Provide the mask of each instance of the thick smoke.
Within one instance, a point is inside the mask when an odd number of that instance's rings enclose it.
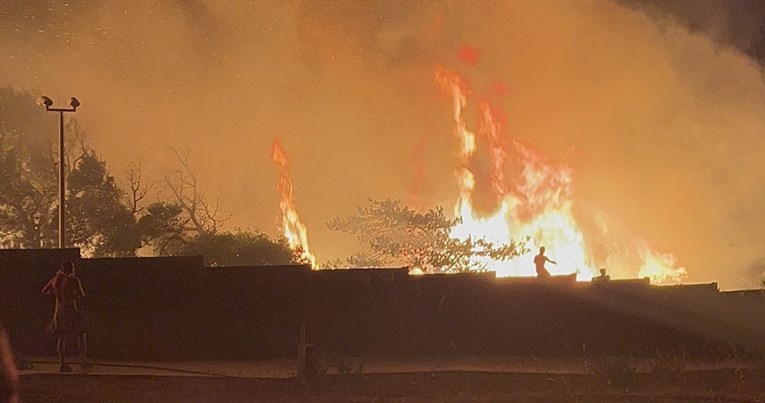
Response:
[[[450,106],[431,82],[434,66],[441,63],[466,75],[480,96],[490,97],[507,115],[506,133],[546,151],[555,159],[569,159],[576,165],[578,211],[595,254],[606,255],[611,242],[638,235],[662,251],[673,252],[688,269],[690,281],[719,281],[726,287],[744,286],[763,255],[765,186],[757,173],[765,171],[765,87],[760,66],[732,43],[719,40],[727,31],[689,28],[664,14],[604,1],[503,2],[374,0],[366,1],[156,1],[152,3],[72,0],[65,2],[11,2],[0,8],[0,84],[45,94],[60,102],[74,95],[84,103],[76,117],[87,126],[92,141],[116,174],[139,157],[157,177],[171,162],[166,145],[192,144],[197,169],[209,192],[219,192],[232,217],[231,226],[260,228],[274,235],[279,200],[275,190],[276,172],[267,155],[274,136],[280,137],[292,160],[298,208],[309,229],[311,244],[320,261],[346,254],[356,247],[352,240],[328,230],[324,223],[334,216],[351,214],[370,197],[407,199],[419,172],[419,202],[451,206],[456,197],[452,171],[455,142],[450,124]],[[474,67],[455,56],[464,44],[480,49],[481,59]]]

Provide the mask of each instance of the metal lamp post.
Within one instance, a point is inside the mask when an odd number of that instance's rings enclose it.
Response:
[[[41,96],[36,103],[45,107],[46,111],[59,112],[59,201],[58,244],[58,248],[65,248],[65,177],[64,154],[64,113],[71,112],[75,112],[80,103],[74,96],[69,99],[69,108],[52,108],[53,102],[49,97]]]

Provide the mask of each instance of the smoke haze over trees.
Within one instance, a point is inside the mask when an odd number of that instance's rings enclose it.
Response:
[[[284,239],[273,239],[262,233],[249,231],[219,231],[216,220],[220,220],[219,209],[212,211],[201,192],[201,186],[193,178],[193,171],[187,155],[178,154],[182,167],[178,175],[182,188],[167,186],[174,190],[169,201],[156,201],[145,207],[141,205],[150,190],[149,185],[141,183],[140,165],[133,165],[127,176],[130,192],[124,191],[108,170],[106,162],[88,144],[87,137],[75,119],[70,121],[65,129],[70,139],[66,158],[67,182],[67,245],[81,248],[87,256],[135,256],[141,247],[150,255],[204,255],[206,264],[225,265],[287,264],[294,262],[294,255]],[[57,151],[55,126],[45,128],[45,112],[36,107],[32,95],[0,87],[0,191],[0,246],[32,248],[57,246],[58,232],[58,202]]]
[[[431,82],[433,67],[440,63],[469,77],[473,88],[490,98],[506,113],[508,133],[562,160],[574,146],[578,218],[596,254],[605,255],[610,245],[640,234],[662,249],[673,252],[689,271],[688,281],[720,281],[725,288],[750,285],[765,255],[765,187],[758,175],[765,170],[765,95],[762,34],[763,2],[710,0],[693,2],[648,0],[496,1],[439,0],[416,2],[399,0],[347,1],[173,1],[137,2],[71,0],[67,2],[4,2],[0,10],[0,86],[12,86],[3,97],[49,95],[58,103],[72,95],[84,102],[75,116],[94,151],[81,178],[96,186],[83,192],[77,208],[90,209],[96,201],[115,199],[109,176],[119,185],[125,169],[140,158],[146,183],[162,182],[174,157],[165,147],[194,144],[194,167],[209,196],[220,196],[230,217],[218,232],[255,227],[274,237],[278,202],[268,151],[273,137],[278,135],[291,154],[298,208],[311,234],[311,248],[322,261],[349,254],[360,246],[355,239],[330,230],[324,224],[333,217],[351,215],[370,198],[409,201],[411,185],[418,180],[418,200],[424,207],[451,206],[456,196],[452,172],[454,147],[449,106]],[[4,153],[3,166],[28,183],[15,192],[29,197],[1,202],[13,204],[6,221],[22,229],[17,242],[33,245],[55,239],[55,168],[45,156],[28,154],[29,166],[13,165],[17,156]],[[55,116],[17,101],[2,104],[3,153],[26,131],[30,145],[13,149],[18,154],[56,138]],[[153,239],[139,230],[142,245],[174,249],[187,224],[166,191],[160,202],[154,194],[132,220],[154,232]],[[126,238],[92,245],[119,255],[132,248],[136,236],[120,231]],[[469,66],[454,55],[465,44],[480,50],[480,62]],[[128,225],[131,219],[122,213],[131,188],[122,185],[122,206],[102,205]],[[73,236],[109,232],[98,222],[80,226]],[[7,117],[27,116],[21,129]],[[497,83],[508,90],[501,96],[492,92]],[[485,161],[475,161],[479,174]]]

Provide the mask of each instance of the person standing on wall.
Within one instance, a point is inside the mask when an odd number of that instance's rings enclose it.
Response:
[[[553,264],[557,264],[556,262],[550,259],[545,254],[545,249],[543,245],[539,250],[539,254],[534,257],[534,263],[537,275],[540,278],[548,278],[552,276],[545,266],[545,263],[549,262]]]

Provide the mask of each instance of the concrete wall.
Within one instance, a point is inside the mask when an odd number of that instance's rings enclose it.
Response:
[[[80,260],[77,269],[86,293],[85,303],[86,323],[89,330],[90,349],[98,357],[100,352],[113,358],[126,359],[136,356],[145,357],[177,357],[182,360],[194,358],[204,339],[204,334],[198,330],[206,327],[201,312],[202,301],[199,296],[203,287],[202,276],[204,271],[201,256],[114,259],[106,258]]]
[[[55,343],[42,332],[53,311],[53,299],[38,293],[64,259],[74,260],[86,291],[85,306],[91,352],[94,357],[139,360],[226,359],[250,360],[295,355],[300,321],[307,322],[309,342],[343,355],[414,355],[437,354],[574,355],[630,354],[652,356],[657,349],[667,352],[684,349],[695,355],[721,355],[729,343],[765,351],[765,324],[761,319],[765,310],[765,294],[758,292],[720,293],[715,284],[655,288],[644,282],[577,283],[563,279],[546,283],[531,279],[496,279],[490,274],[408,276],[405,269],[372,269],[313,271],[304,266],[242,267],[203,267],[201,257],[98,259],[80,259],[78,250],[0,250],[0,314],[19,353],[30,355],[53,355]]]

